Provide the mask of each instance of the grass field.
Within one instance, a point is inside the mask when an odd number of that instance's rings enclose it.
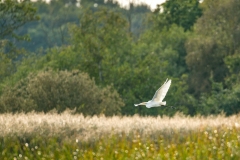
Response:
[[[159,159],[191,159],[195,160],[210,159],[240,159],[240,116],[225,117],[224,115],[204,117],[199,116],[193,117],[188,117],[178,114],[171,118],[167,117],[139,117],[141,116],[123,117],[118,116],[110,117],[99,116],[89,117],[85,117],[82,115],[72,115],[66,112],[60,115],[56,114],[39,114],[35,113],[23,114],[4,114],[0,115],[0,159],[47,159],[61,160],[84,159],[89,160],[94,159],[105,160],[122,159],[127,160],[140,159],[144,160],[149,159],[155,160]]]

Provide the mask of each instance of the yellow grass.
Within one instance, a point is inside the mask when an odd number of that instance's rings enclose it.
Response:
[[[0,159],[44,159],[84,159],[89,160],[102,159],[106,160],[119,159],[125,160],[136,159],[150,159],[154,160],[173,159],[234,159],[238,160],[240,157],[240,117],[236,115],[227,118],[223,115],[204,117],[199,116],[189,117],[178,114],[171,118],[167,117],[141,117],[136,115],[131,117],[121,116],[108,117],[102,116],[85,117],[82,115],[73,115],[68,112],[61,114],[52,113],[46,114],[41,113],[17,114],[4,114],[0,115]]]
[[[41,113],[31,113],[25,114],[21,113],[17,114],[0,114],[0,136],[9,136],[13,135],[24,136],[34,134],[45,136],[63,135],[68,137],[75,138],[81,140],[97,139],[105,135],[119,134],[126,133],[124,134],[136,133],[140,134],[142,137],[147,136],[153,136],[160,132],[164,132],[166,134],[171,134],[172,131],[177,131],[184,134],[184,132],[189,131],[203,131],[209,128],[230,127],[239,127],[240,123],[240,117],[236,115],[230,117],[226,117],[223,115],[203,117],[199,116],[192,117],[184,116],[180,114],[176,114],[173,118],[167,117],[141,117],[137,115],[129,117],[125,116],[117,116],[109,117],[101,116],[85,117],[81,114],[73,115],[68,112],[61,114],[51,113],[47,114]]]

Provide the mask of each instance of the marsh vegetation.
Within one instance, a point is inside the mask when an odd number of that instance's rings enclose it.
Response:
[[[60,114],[53,113],[45,114],[34,113],[24,114],[4,114],[0,115],[0,125],[1,131],[0,144],[0,159],[83,159],[161,159],[239,159],[240,155],[240,117],[236,115],[229,117],[225,117],[224,115],[203,117],[202,116],[188,117],[178,114],[171,118],[166,116],[162,117],[142,117],[135,115],[130,117],[122,116],[116,116],[110,117],[100,116],[86,117],[80,114],[72,114],[68,112]]]

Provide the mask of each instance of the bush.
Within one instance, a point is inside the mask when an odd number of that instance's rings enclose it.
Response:
[[[215,114],[215,115],[218,114],[223,113],[227,115],[228,116],[232,115],[237,114],[240,112],[240,98],[239,100],[240,94],[240,86],[238,81],[236,84],[232,83],[232,88],[231,86],[227,88],[223,88],[223,84],[221,83],[215,82],[211,80],[211,86],[212,86],[210,94],[207,94],[205,93],[201,95],[198,107],[198,114],[206,115]]]
[[[5,88],[2,95],[0,99],[0,112],[29,112],[34,110],[40,112],[47,112],[51,110],[56,109],[59,113],[64,111],[66,108],[72,109],[76,108],[76,112],[86,115],[103,114],[108,115],[119,114],[121,109],[124,104],[118,93],[110,86],[108,86],[105,88],[99,88],[95,83],[86,73],[82,73],[76,70],[71,72],[67,71],[59,71],[55,72],[51,70],[46,71],[42,71],[37,74],[31,74],[26,78],[22,80],[12,87]]]

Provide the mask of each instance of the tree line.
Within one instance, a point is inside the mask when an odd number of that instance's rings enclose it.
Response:
[[[197,0],[167,0],[153,11],[147,5],[130,3],[129,9],[121,8],[119,4],[112,0],[84,0],[80,2],[75,0],[53,0],[48,3],[40,0],[33,2],[26,0],[20,2],[12,0],[5,0],[0,3],[0,64],[1,68],[0,75],[0,112],[29,112],[33,110],[46,112],[56,109],[59,113],[69,108],[86,115],[102,114],[111,115],[117,114],[128,115],[138,114],[143,115],[172,115],[179,111],[189,115],[203,114],[201,115],[218,114],[223,112],[229,115],[238,113],[240,109],[239,103],[240,87],[239,83],[240,61],[239,45],[240,33],[239,25],[240,21],[240,2],[233,0],[205,0],[201,3]],[[151,99],[156,90],[167,78],[171,78],[173,82],[166,97],[167,105],[176,107],[174,109],[166,107],[147,109],[143,107],[133,107],[134,103]]]

